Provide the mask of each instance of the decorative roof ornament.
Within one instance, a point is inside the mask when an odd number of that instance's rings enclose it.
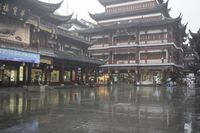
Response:
[[[157,0],[159,3],[160,4],[164,3],[164,0]]]

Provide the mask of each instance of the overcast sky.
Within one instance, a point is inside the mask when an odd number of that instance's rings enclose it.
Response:
[[[183,24],[186,24],[188,21],[188,29],[190,29],[194,32],[198,32],[197,31],[200,27],[200,0],[169,0],[169,6],[167,7],[171,8],[171,12],[170,13],[172,17],[177,17],[181,12],[183,15]],[[64,0],[64,1],[61,7],[57,12],[59,12],[59,14],[66,15],[71,13],[74,12],[74,17],[78,16],[78,18],[82,18],[87,20],[92,21],[88,14],[88,12],[95,13],[103,12],[104,10],[103,6],[97,1],[99,0]],[[62,1],[60,0],[42,0],[44,1],[53,2],[58,1]]]

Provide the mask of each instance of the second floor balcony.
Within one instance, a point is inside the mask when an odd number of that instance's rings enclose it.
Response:
[[[32,46],[28,44],[22,44],[9,41],[0,41],[0,48],[3,48],[15,50],[27,52],[37,53],[43,56],[46,56],[54,58],[58,58],[71,60],[83,62],[94,62],[98,63],[103,64],[103,61],[98,60],[94,58],[89,58],[91,57],[87,56],[87,53],[84,53],[71,50],[62,50],[58,47],[53,47],[55,48],[50,47],[46,47],[38,46],[39,47]]]

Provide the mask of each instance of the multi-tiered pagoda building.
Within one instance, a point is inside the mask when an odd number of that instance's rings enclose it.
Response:
[[[89,14],[98,24],[95,28],[91,28],[84,30],[79,31],[80,35],[82,35],[94,43],[94,45],[89,48],[90,54],[92,57],[96,57],[107,61],[105,65],[101,66],[103,72],[112,75],[113,79],[121,80],[125,80],[136,81],[141,84],[153,84],[157,76],[161,81],[165,81],[169,77],[176,79],[176,76],[181,73],[183,66],[183,52],[182,45],[186,36],[185,32],[186,26],[181,23],[181,14],[178,18],[173,18],[169,16],[168,2],[164,2],[163,0],[98,0],[105,8],[105,12],[96,14]]]

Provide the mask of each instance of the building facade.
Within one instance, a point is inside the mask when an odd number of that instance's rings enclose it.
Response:
[[[83,30],[79,30],[79,34],[95,44],[89,48],[90,56],[98,58],[106,61],[106,64],[101,66],[102,70],[101,73],[106,73],[118,80],[123,80],[145,85],[154,83],[156,76],[161,82],[170,77],[177,80],[177,75],[182,74],[183,66],[183,52],[182,45],[185,40],[186,35],[185,33],[186,25],[181,24],[181,15],[176,18],[172,18],[169,13],[168,3],[161,0],[98,0],[105,8],[105,12],[96,14],[89,14],[98,24],[96,27]]]
[[[11,1],[9,0],[4,2],[2,0],[0,3],[0,86],[18,86],[23,85],[46,84],[59,84],[83,82],[88,82],[90,73],[94,73],[101,61],[93,59],[88,57],[88,47],[91,46],[91,43],[87,41],[76,36],[70,34],[66,28],[61,25],[66,23],[71,19],[73,14],[66,16],[60,16],[54,14],[55,10],[59,8],[62,3],[53,4],[47,3],[42,2],[37,0],[19,0]]]
[[[197,53],[191,46],[186,45],[183,47],[184,53],[184,71],[185,75],[189,75],[187,74],[192,73],[195,74],[196,73],[198,69],[199,59],[199,55]]]
[[[196,83],[199,84],[200,84],[200,57],[199,59],[200,55],[200,29],[197,33],[191,32],[193,31],[189,31],[191,36],[191,38],[189,38],[190,42],[190,46],[193,51],[193,54],[189,54],[192,55],[194,59],[192,64],[190,63],[188,64],[190,68],[191,70],[192,68],[192,73],[194,73],[196,79]]]

